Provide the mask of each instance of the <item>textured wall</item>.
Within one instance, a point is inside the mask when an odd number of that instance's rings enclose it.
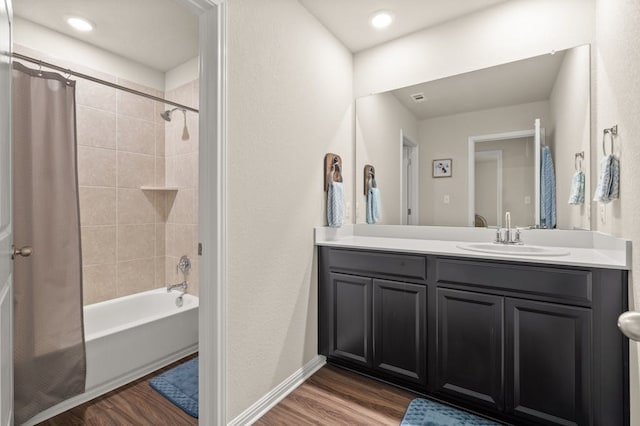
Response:
[[[347,188],[352,186],[353,113],[352,108],[352,54],[295,0],[235,0],[229,3],[228,20],[228,301],[227,361],[228,401],[228,418],[232,419],[317,355],[317,272],[312,227],[325,224],[322,163],[326,152],[342,154]]]
[[[602,129],[618,124],[620,132],[615,140],[615,151],[620,156],[621,166],[621,199],[606,206],[602,216],[598,210],[597,228],[602,231],[611,233],[631,239],[633,246],[633,271],[630,283],[632,287],[631,308],[640,309],[640,222],[639,218],[640,204],[640,136],[640,52],[637,45],[640,38],[640,5],[637,0],[596,0],[595,89],[596,101],[595,133],[593,140],[598,160],[602,157],[601,145]],[[634,402],[640,399],[638,365],[638,343],[631,343],[631,397],[632,425],[640,425],[640,407]]]

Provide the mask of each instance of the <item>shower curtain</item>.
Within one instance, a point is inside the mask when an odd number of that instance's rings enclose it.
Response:
[[[14,239],[17,245],[31,245],[34,253],[29,257],[16,259],[14,263],[14,381],[15,424],[21,424],[40,412],[66,399],[84,392],[86,369],[83,321],[81,247],[76,155],[75,84],[56,73],[33,70],[14,62],[13,77],[13,125]]]

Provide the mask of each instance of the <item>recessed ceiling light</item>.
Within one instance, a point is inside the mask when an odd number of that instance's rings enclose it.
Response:
[[[393,14],[388,11],[378,11],[373,14],[369,23],[374,27],[378,29],[382,29],[388,27],[392,23],[393,19]]]
[[[73,28],[78,31],[84,32],[88,32],[93,30],[94,26],[91,22],[81,17],[71,16],[66,19],[67,23]]]

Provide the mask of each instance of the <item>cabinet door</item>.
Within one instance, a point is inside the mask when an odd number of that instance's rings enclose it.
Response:
[[[373,279],[373,325],[374,359],[373,364],[375,369],[419,384],[426,384],[426,314],[427,286]]]
[[[329,318],[330,323],[329,340],[329,356],[342,359],[365,366],[371,367],[372,361],[371,326],[372,282],[370,278],[330,273],[330,295]]]
[[[507,299],[506,304],[507,316],[506,342],[507,352],[506,377],[508,390],[507,411],[519,417],[542,424],[565,425],[588,425],[592,423],[591,407],[591,313],[589,309],[557,305],[549,303]]]
[[[439,288],[437,292],[437,381],[436,385],[438,391],[498,410],[503,409],[504,392],[503,369],[503,297]]]

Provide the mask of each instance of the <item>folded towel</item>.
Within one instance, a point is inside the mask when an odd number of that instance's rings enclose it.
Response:
[[[540,216],[541,227],[550,229],[556,227],[556,193],[554,167],[549,146],[542,147],[541,170],[540,206]]]
[[[366,207],[366,222],[369,224],[375,224],[381,220],[381,207],[380,194],[378,188],[370,187],[367,194]]]
[[[327,219],[329,227],[339,227],[343,225],[344,217],[344,193],[343,184],[340,182],[330,182],[327,193]]]
[[[619,198],[619,190],[620,168],[619,161],[615,156],[610,154],[603,158],[600,164],[600,174],[593,200],[604,203],[608,203]]]
[[[580,205],[584,204],[585,180],[585,174],[581,171],[576,171],[572,179],[570,194],[569,198],[568,203],[574,205]]]

